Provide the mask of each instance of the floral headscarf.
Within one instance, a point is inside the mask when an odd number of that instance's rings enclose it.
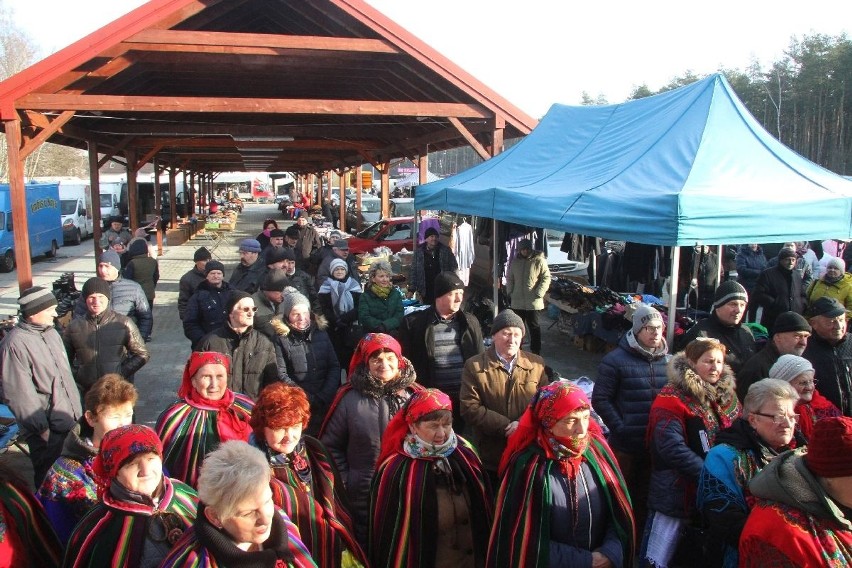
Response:
[[[401,346],[397,340],[389,335],[381,333],[369,333],[364,336],[356,347],[351,358],[349,368],[349,375],[352,375],[359,364],[365,364],[373,353],[382,349],[388,349],[395,353],[399,362],[400,369],[404,368],[405,364]]]
[[[421,390],[412,394],[402,409],[396,413],[389,423],[382,437],[381,453],[377,461],[378,465],[395,452],[401,451],[403,441],[409,431],[409,425],[416,423],[428,414],[437,410],[452,411],[452,405],[450,397],[438,389],[431,388]]]
[[[147,426],[135,424],[115,428],[105,435],[92,465],[100,496],[109,487],[119,470],[126,461],[137,455],[147,453],[154,453],[162,458],[163,450],[162,443],[154,430]]]

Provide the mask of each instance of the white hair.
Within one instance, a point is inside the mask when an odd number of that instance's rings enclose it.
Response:
[[[219,518],[226,519],[232,517],[241,501],[269,484],[271,476],[271,468],[264,455],[261,451],[240,440],[226,441],[216,449],[205,456],[198,479],[198,494],[200,501],[217,513]]]

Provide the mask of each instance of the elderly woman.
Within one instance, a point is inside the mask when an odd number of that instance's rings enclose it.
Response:
[[[333,457],[345,484],[354,516],[356,535],[363,548],[366,544],[370,485],[380,452],[382,436],[388,424],[413,392],[422,388],[416,384],[416,374],[410,361],[402,355],[399,343],[391,336],[384,334],[367,334],[359,343],[350,363],[348,382],[339,389],[321,431],[320,438]]]
[[[354,536],[353,524],[346,500],[345,489],[332,457],[318,440],[303,433],[311,414],[307,395],[301,388],[278,383],[265,387],[253,408],[251,420],[253,435],[250,442],[264,452],[272,474],[271,484],[275,505],[281,508],[298,526],[303,542],[319,565],[324,568],[335,568],[341,566],[354,566],[352,560],[366,566],[366,559]]]
[[[792,354],[785,354],[778,358],[769,371],[769,377],[786,381],[795,389],[798,395],[798,399],[794,409],[798,417],[798,423],[799,430],[806,443],[811,437],[815,423],[822,419],[842,416],[841,411],[830,401],[819,393],[816,388],[818,382],[815,378],[813,366],[809,360]]]
[[[649,510],[642,546],[641,560],[662,568],[668,566],[677,549],[682,531],[688,530],[689,520],[695,512],[694,506],[697,486],[707,452],[712,448],[719,431],[732,425],[742,410],[735,392],[735,379],[730,369],[724,362],[726,347],[716,339],[700,338],[689,343],[683,352],[675,355],[668,365],[669,382],[661,391],[652,405],[649,419],[648,438],[652,467],[648,504]],[[697,548],[697,544],[684,542]]]
[[[834,257],[828,260],[824,274],[818,279],[813,280],[807,288],[806,296],[808,308],[821,297],[828,297],[836,299],[846,310],[847,319],[852,317],[852,275],[845,271],[846,267],[843,259]]]
[[[279,228],[277,223],[274,219],[268,218],[264,220],[262,225],[263,229],[256,237],[256,240],[261,244],[261,250],[264,250],[270,246],[271,231]]]
[[[557,381],[539,389],[521,417],[517,429],[510,439],[500,463],[501,482],[488,553],[488,566],[631,566],[635,553],[635,525],[628,492],[616,461],[604,438],[600,428],[590,417],[591,406],[582,389],[566,381]]]
[[[305,391],[310,402],[310,421],[306,426],[308,435],[317,435],[340,383],[340,367],[335,350],[326,329],[327,322],[324,317],[312,314],[309,299],[293,288],[286,288],[279,310],[285,321],[273,323],[276,333],[274,341],[278,369],[284,371],[288,379]]]
[[[63,567],[130,568],[158,566],[183,533],[192,526],[196,516],[197,498],[195,491],[181,482],[164,476],[162,472],[162,445],[155,432],[149,426],[129,425],[112,430],[105,435],[93,464],[101,502],[84,517],[74,530],[67,547]]]
[[[372,262],[368,272],[369,282],[360,299],[358,307],[358,320],[365,332],[375,332],[395,334],[401,323],[403,315],[402,294],[391,282],[393,274],[389,262],[381,260]]]
[[[160,414],[155,427],[164,445],[164,464],[172,476],[194,487],[197,483],[199,471],[205,455],[227,440],[248,440],[251,433],[249,422],[253,403],[251,399],[228,388],[230,361],[229,356],[214,352],[193,352],[187,361],[178,393],[179,400],[174,402]]]
[[[107,374],[96,382],[84,397],[85,414],[76,427],[69,432],[65,440],[61,456],[55,461],[37,492],[37,496],[43,505],[53,527],[62,543],[67,543],[73,529],[86,513],[98,503],[97,489],[93,469],[93,463],[105,434],[114,429],[132,423],[134,407],[138,397],[135,387],[117,374]]]
[[[199,477],[199,513],[191,530],[187,531],[160,566],[164,568],[269,567],[317,567],[299,537],[298,530],[273,502],[270,486],[270,469],[262,453],[241,441],[228,441],[209,454]]]
[[[796,446],[794,435],[796,420],[794,408],[799,396],[787,382],[776,379],[764,379],[751,385],[743,402],[745,417],[736,419],[732,426],[719,432],[716,438],[716,444],[707,454],[699,481],[697,504],[705,524],[709,529],[711,542],[706,554],[711,565],[735,568],[738,564],[738,542],[750,510],[753,499],[748,489],[748,483],[768,462],[781,453]]]
[[[491,525],[492,497],[490,487],[476,452],[470,444],[452,431],[452,406],[449,396],[436,389],[426,389],[414,393],[389,423],[382,440],[382,449],[371,489],[370,560],[372,568],[406,566],[416,566],[425,568],[483,566]]]
[[[350,360],[352,352],[351,326],[359,317],[359,300],[362,294],[361,284],[349,275],[349,268],[345,260],[338,258],[334,258],[329,265],[330,276],[320,285],[317,298],[323,314],[329,323],[330,335],[341,366],[345,365]]]

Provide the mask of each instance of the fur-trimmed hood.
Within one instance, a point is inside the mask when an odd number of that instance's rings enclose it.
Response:
[[[712,401],[722,406],[727,405],[735,396],[736,380],[734,374],[729,366],[725,364],[718,382],[714,385],[704,382],[691,367],[684,353],[678,353],[670,361],[667,368],[667,373],[669,384],[685,393],[689,397],[693,398],[703,406],[709,406]]]
[[[292,329],[288,323],[278,318],[273,318],[270,323],[274,330],[276,335],[281,336],[285,336],[289,335]],[[321,314],[311,313],[312,318],[311,327],[321,330],[326,330],[328,326],[328,320]]]

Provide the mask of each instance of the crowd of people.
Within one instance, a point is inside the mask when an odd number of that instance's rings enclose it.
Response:
[[[769,340],[761,349],[744,320],[749,306],[749,290],[729,280],[714,290],[711,315],[677,340],[674,355],[665,340],[666,316],[648,304],[632,310],[631,326],[615,349],[601,359],[591,398],[577,384],[555,377],[542,354],[539,319],[551,277],[541,256],[523,239],[506,278],[511,307],[497,313],[484,333],[479,320],[464,310],[465,288],[436,233],[429,232],[415,257],[413,281],[424,307],[403,316],[402,292],[393,285],[391,264],[375,261],[363,279],[353,266],[345,239],[323,247],[303,215],[286,231],[265,222],[262,233],[239,243],[240,262],[226,282],[226,266],[198,248],[177,300],[186,337],[193,347],[173,401],[165,404],[154,428],[133,424],[138,394],[132,378],[150,357],[141,324],[132,314],[117,312],[119,279],[103,277],[118,267],[118,252],[111,245],[99,260],[99,276],[84,283],[79,316],[61,333],[55,328],[56,297],[40,286],[26,290],[19,297],[22,319],[0,344],[3,402],[11,406],[29,448],[36,490],[33,494],[12,472],[0,471],[0,565],[73,567],[465,567],[588,566],[847,566],[852,563],[852,382],[847,354],[846,306],[829,292],[845,275],[820,276],[810,284],[801,283],[801,313],[773,302]],[[775,267],[763,269],[752,288],[755,297],[767,298],[773,280],[765,270],[787,270],[799,278],[784,248]],[[151,273],[150,263],[136,263],[133,273]]]

